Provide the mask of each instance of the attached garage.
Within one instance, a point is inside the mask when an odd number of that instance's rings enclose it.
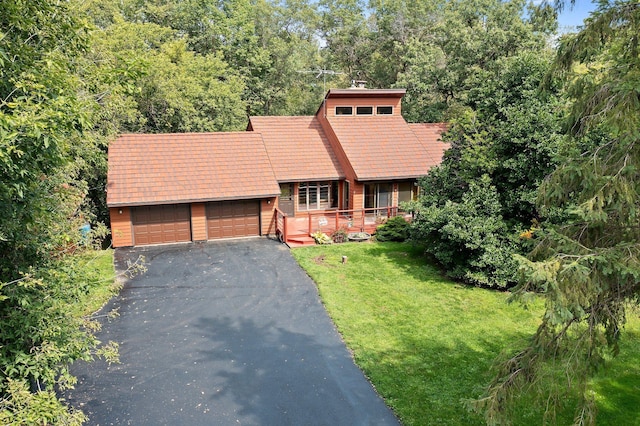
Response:
[[[113,247],[139,246],[238,237],[267,235],[275,231],[274,211],[280,190],[261,135],[253,132],[220,132],[216,133],[145,134],[122,135],[109,144],[109,168],[107,180],[107,203],[110,214]]]
[[[234,201],[227,201],[211,202],[207,203],[206,208],[208,239],[232,238],[237,237],[260,236],[260,200],[236,200]]]
[[[144,245],[183,242],[191,241],[191,217],[189,204],[173,204],[169,205],[147,206],[136,207],[132,208],[132,215],[133,235],[134,245]]]

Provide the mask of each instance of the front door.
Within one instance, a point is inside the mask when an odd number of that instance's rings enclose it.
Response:
[[[280,184],[281,193],[278,202],[278,206],[281,211],[288,216],[293,217],[295,212],[294,209],[294,184],[290,183]]]

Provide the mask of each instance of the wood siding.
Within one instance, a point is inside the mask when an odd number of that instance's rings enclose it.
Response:
[[[112,248],[133,246],[131,212],[129,207],[123,207],[119,208],[109,208],[111,225],[112,241]]]
[[[278,205],[278,200],[276,196],[272,198],[266,199],[261,200],[260,208],[261,222],[261,235],[275,235],[276,228],[275,219],[275,210]]]
[[[192,238],[193,241],[203,241],[207,240],[207,225],[205,203],[193,203],[191,206],[191,216]]]
[[[365,98],[361,99],[353,98],[332,98],[326,99],[321,114],[325,114],[329,117],[335,117],[335,107],[340,106],[349,106],[353,107],[353,116],[337,116],[340,117],[356,117],[356,107],[361,106],[373,106],[374,116],[376,112],[376,106],[393,106],[393,116],[401,116],[401,98],[384,98]],[[326,106],[326,112],[324,109]]]

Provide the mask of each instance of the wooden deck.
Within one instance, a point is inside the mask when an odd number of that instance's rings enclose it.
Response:
[[[343,229],[348,233],[367,232],[373,234],[378,226],[391,217],[398,215],[398,209],[393,207],[379,209],[342,210],[304,213],[299,213],[297,217],[287,217],[281,211],[277,210],[277,233],[281,241],[292,247],[315,244],[311,234],[319,231],[329,235],[339,229]]]

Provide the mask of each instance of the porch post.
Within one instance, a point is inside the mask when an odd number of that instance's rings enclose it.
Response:
[[[283,214],[283,234],[284,242],[286,243],[288,237],[287,224],[288,219],[287,215]]]

